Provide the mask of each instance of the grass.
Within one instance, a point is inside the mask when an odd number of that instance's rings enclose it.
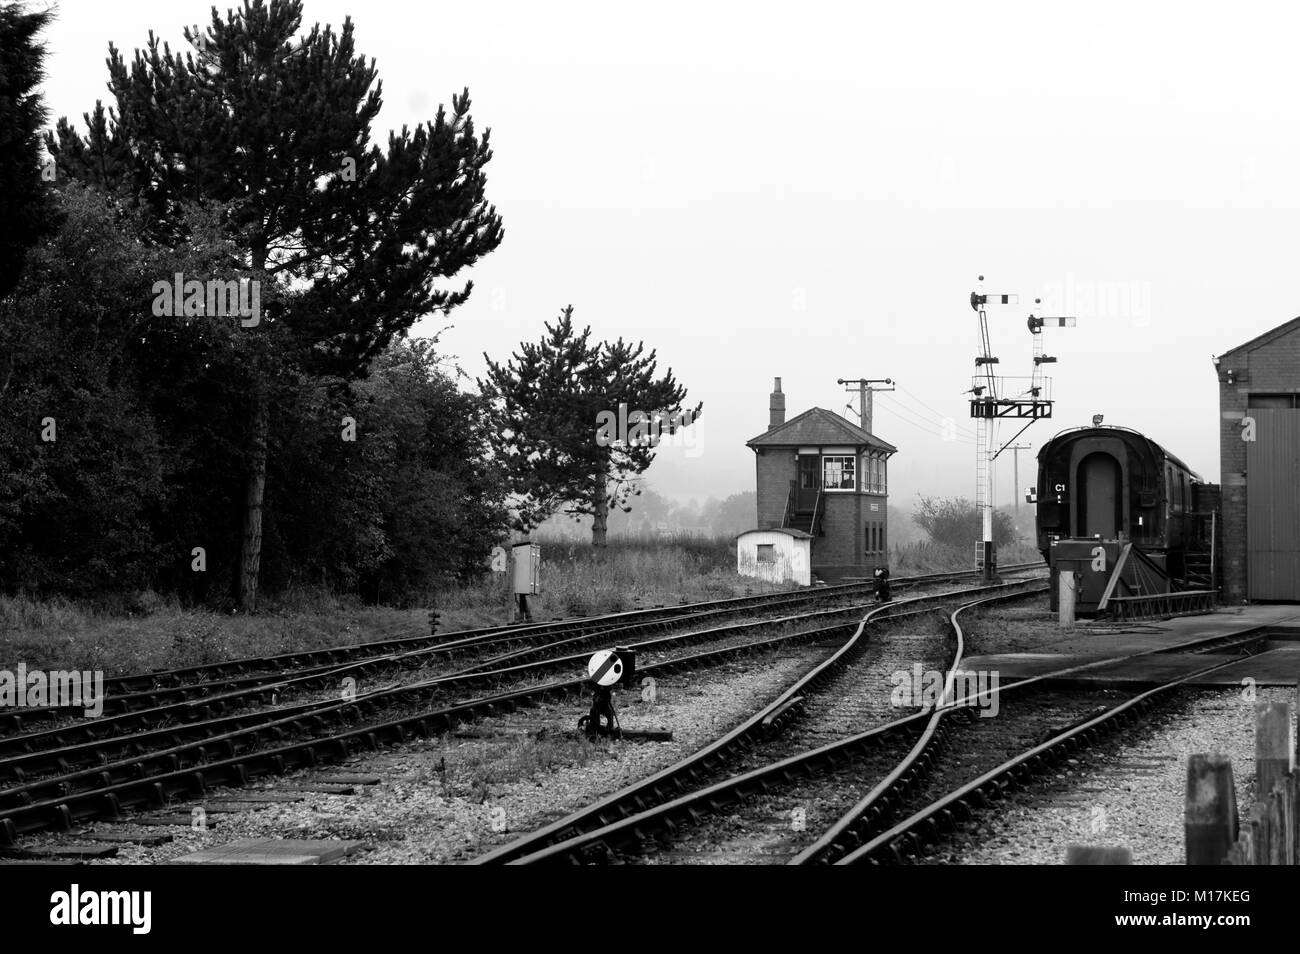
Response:
[[[890,558],[890,571],[892,577],[924,574],[974,568],[974,554],[965,550],[925,541],[892,547]],[[1041,560],[1041,555],[1032,543],[1016,542],[998,547],[997,562],[1000,566]]]
[[[110,675],[181,667],[249,656],[262,656],[357,643],[391,636],[428,634],[426,611],[363,605],[358,599],[304,587],[270,596],[253,616],[188,607],[149,591],[122,596],[94,606],[56,598],[37,600],[24,596],[0,597],[0,668],[12,669],[21,661],[31,668],[101,670]],[[542,548],[542,593],[528,598],[534,620],[594,615],[786,590],[792,585],[768,583],[736,574],[734,539],[649,535],[612,537],[603,552],[567,539],[533,538]],[[510,623],[516,613],[510,573],[493,573],[475,582],[435,592],[428,601],[439,609],[439,632]],[[926,542],[894,547],[890,568],[896,577],[970,567],[969,555]],[[1020,562],[1037,557],[1031,546],[1003,549],[1001,563]]]
[[[140,603],[145,607],[129,613],[117,613],[78,604],[60,598],[38,601],[22,596],[0,598],[0,667],[11,669],[20,661],[30,668],[102,670],[108,675],[190,666],[246,656],[259,656],[348,644],[393,635],[417,635],[428,630],[424,612],[368,606],[320,591],[298,591],[270,601],[256,616],[226,614],[207,609],[188,608],[149,593]]]
[[[1049,613],[1046,593],[1009,604],[982,608],[969,615],[964,624],[967,657],[984,654],[1039,651],[1074,634],[1058,628],[1055,614]]]
[[[603,552],[565,540],[533,539],[541,545],[543,593],[528,597],[533,617],[539,620],[620,612],[656,606],[720,599],[792,588],[739,576],[735,571],[735,548],[732,539],[685,537],[612,537]],[[493,607],[506,614],[513,611],[514,601],[509,574],[499,573],[474,584],[437,594],[438,607],[457,610],[473,607]]]

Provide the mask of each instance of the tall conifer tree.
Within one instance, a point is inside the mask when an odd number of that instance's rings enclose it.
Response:
[[[43,66],[45,50],[36,37],[51,21],[52,11],[26,12],[21,5],[0,6],[0,299],[9,294],[18,282],[28,249],[45,234],[53,230],[53,205],[49,202],[42,176],[42,158],[40,130],[45,121],[45,109],[37,88],[44,76]],[[0,367],[0,382],[5,372]]]
[[[593,516],[592,545],[604,547],[610,507],[628,508],[627,499],[639,492],[632,480],[650,466],[662,439],[698,418],[702,407],[683,408],[687,390],[676,382],[671,369],[659,378],[655,350],[646,355],[644,343],[591,342],[591,327],[575,332],[569,305],[537,344],[525,342],[505,365],[487,360],[488,378],[477,383],[490,408],[492,439],[497,460],[517,496],[520,528],[528,529],[558,511]]]
[[[450,289],[436,286],[495,249],[503,237],[501,219],[485,197],[485,168],[491,157],[488,131],[475,132],[467,89],[414,133],[404,126],[381,148],[370,143],[371,127],[383,103],[374,61],[356,54],[351,18],[337,31],[317,25],[300,37],[301,0],[247,0],[223,18],[214,7],[208,28],[183,31],[193,50],[175,54],[152,34],[130,65],[109,45],[109,85],[117,107],[106,115],[102,103],[85,116],[86,132],[78,135],[64,119],[46,142],[62,173],[117,192],[149,213],[157,241],[183,242],[180,209],[185,203],[220,203],[227,210],[224,226],[241,251],[229,275],[262,282],[262,321],[237,336],[246,372],[246,487],[235,589],[242,609],[255,607],[260,561],[269,428],[278,383],[308,377],[329,380],[363,375],[370,361],[423,315],[448,312],[468,299],[473,283]]]

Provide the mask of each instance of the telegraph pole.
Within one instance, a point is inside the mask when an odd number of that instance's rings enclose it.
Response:
[[[870,433],[872,432],[872,396],[875,391],[891,391],[895,390],[892,379],[837,379],[837,384],[845,385],[848,392],[856,391],[859,396],[859,404],[860,424],[862,428]],[[890,387],[871,387],[880,384],[891,385]]]
[[[1019,516],[1020,488],[1018,474],[1018,454],[1020,450],[1028,450],[1033,445],[1016,443],[1009,445],[1004,449],[1013,451],[1013,493],[1014,511],[1017,521]]]

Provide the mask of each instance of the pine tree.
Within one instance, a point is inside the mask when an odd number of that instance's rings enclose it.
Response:
[[[52,10],[27,14],[19,4],[0,7],[0,224],[0,298],[7,296],[17,284],[29,248],[53,229],[54,208],[48,199],[42,176],[42,156],[39,131],[45,120],[45,110],[36,88],[43,78],[44,47],[36,42],[36,36],[51,22]]]
[[[214,8],[207,31],[184,29],[193,51],[175,53],[152,34],[129,66],[110,44],[109,75],[117,110],[106,118],[101,103],[86,117],[87,133],[79,136],[64,119],[46,143],[63,173],[117,192],[149,214],[156,241],[184,242],[181,210],[186,203],[217,204],[226,210],[224,226],[242,252],[229,275],[262,283],[262,320],[239,336],[246,371],[247,479],[235,589],[242,609],[254,609],[258,584],[270,422],[277,387],[301,378],[344,379],[364,375],[369,362],[423,315],[448,312],[469,298],[472,282],[455,289],[435,288],[435,280],[450,278],[497,247],[503,235],[500,217],[485,198],[485,167],[491,157],[488,132],[475,133],[467,89],[420,128],[390,134],[386,151],[370,143],[370,128],[383,102],[374,62],[356,54],[350,17],[338,32],[317,25],[300,38],[301,0],[247,0],[223,19]]]
[[[489,405],[495,455],[518,500],[518,528],[530,529],[561,509],[572,515],[593,515],[592,543],[599,547],[606,544],[607,518],[611,506],[630,511],[626,500],[640,492],[633,479],[651,464],[662,438],[699,418],[702,405],[683,409],[687,391],[676,382],[671,369],[658,378],[656,351],[645,354],[644,343],[592,343],[590,326],[576,333],[572,321],[573,308],[569,305],[537,344],[525,342],[504,366],[484,356],[489,374],[477,384]]]

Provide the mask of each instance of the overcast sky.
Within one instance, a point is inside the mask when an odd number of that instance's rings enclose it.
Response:
[[[383,127],[418,124],[467,85],[477,125],[493,130],[488,192],[506,223],[503,246],[474,269],[475,293],[442,341],[472,376],[483,372],[482,351],[500,360],[570,303],[599,338],[645,340],[705,408],[691,446],[667,447],[648,473],[651,487],[682,500],[754,489],[753,455],[743,443],[765,429],[772,377],[782,376],[790,417],[814,405],[847,413],[839,377],[895,378],[905,389],[877,398],[874,432],[900,448],[891,465],[891,496],[903,506],[915,492],[974,496],[974,451],[966,401],[977,345],[977,319],[967,300],[982,273],[987,291],[1019,293],[1019,306],[990,309],[993,350],[1005,375],[1030,374],[1031,339],[1024,320],[1039,296],[1046,314],[1076,314],[1078,327],[1046,331],[1057,403],[1054,420],[1037,423],[1020,439],[1037,447],[1055,431],[1087,423],[1092,415],[1146,432],[1210,480],[1218,480],[1217,393],[1211,357],[1300,314],[1300,246],[1295,8],[1271,6],[968,4],[532,3],[306,0],[305,21],[338,24],[352,14],[360,52],[375,57],[384,88]],[[207,22],[211,5],[191,0],[64,0],[47,38],[50,115],[80,118],[105,92],[108,41],[129,52],[145,43],[149,29],[178,44],[184,24]],[[1012,496],[1008,453],[998,498]]]

